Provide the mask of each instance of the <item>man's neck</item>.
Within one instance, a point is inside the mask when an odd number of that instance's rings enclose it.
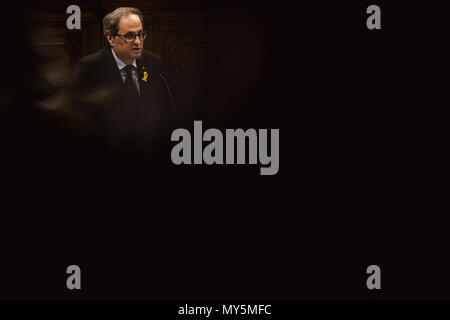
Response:
[[[117,59],[121,61],[122,63],[126,65],[130,65],[134,63],[136,61],[134,60],[124,59],[118,55],[117,54],[114,49],[114,47],[111,47],[112,53],[113,51],[113,56]]]

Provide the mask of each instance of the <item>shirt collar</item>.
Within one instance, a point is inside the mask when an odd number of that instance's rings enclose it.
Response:
[[[117,57],[114,51],[113,47],[111,47],[111,50],[114,58],[119,69],[120,70],[121,70],[128,65],[124,63],[124,62]],[[136,60],[134,60],[132,64],[130,65],[133,65],[137,70],[137,67]]]

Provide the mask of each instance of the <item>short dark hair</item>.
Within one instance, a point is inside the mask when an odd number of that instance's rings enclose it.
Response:
[[[142,13],[139,9],[131,7],[120,7],[107,14],[103,19],[103,32],[105,36],[110,35],[115,36],[118,32],[120,19],[123,17],[130,15],[128,14],[133,14],[137,15],[140,19],[143,26],[144,26],[144,18]]]

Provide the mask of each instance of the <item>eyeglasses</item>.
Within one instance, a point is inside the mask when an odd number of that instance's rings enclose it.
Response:
[[[130,43],[135,41],[136,37],[138,37],[140,41],[144,40],[146,38],[147,34],[145,31],[137,34],[135,34],[131,32],[124,35],[118,34],[116,32],[116,36],[119,36],[125,40],[125,41]]]

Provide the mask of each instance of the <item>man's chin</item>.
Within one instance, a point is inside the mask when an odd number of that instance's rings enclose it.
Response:
[[[134,58],[132,59],[136,59],[140,58],[141,54],[142,56],[142,49],[138,50],[133,50],[131,54],[131,56]]]

